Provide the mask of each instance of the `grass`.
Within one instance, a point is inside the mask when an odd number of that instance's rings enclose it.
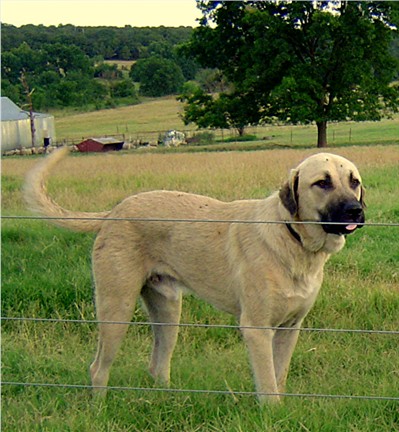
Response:
[[[180,116],[183,111],[183,106],[174,96],[154,99],[145,99],[142,104],[86,113],[54,112],[56,125],[57,140],[60,142],[65,139],[80,139],[84,137],[118,134],[124,133],[127,140],[134,141],[157,142],[159,132],[164,132],[171,129],[185,130],[190,136],[195,133],[195,125],[185,126]],[[253,150],[286,147],[315,147],[317,135],[316,125],[298,126],[270,126],[247,128],[245,133],[257,136],[257,140],[251,139],[250,143],[241,143],[233,131],[214,131],[218,141],[224,139],[227,143],[195,147],[192,151],[205,151],[245,149]],[[398,132],[399,126],[399,115],[391,119],[385,119],[380,122],[364,122],[358,123],[352,122],[330,123],[328,127],[328,142],[333,146],[389,144],[399,144]]]
[[[111,391],[105,403],[94,403],[88,390],[11,386],[2,386],[2,430],[7,431],[238,431],[392,432],[399,429],[399,405],[397,401],[370,401],[305,398],[286,398],[282,406],[260,409],[254,397],[242,396],[126,391]],[[126,154],[70,156],[57,169],[50,181],[49,190],[55,199],[68,208],[93,211],[111,207],[130,193],[159,188],[176,189],[205,194],[226,200],[263,197],[280,186],[289,169],[314,150],[275,150],[252,153],[147,154]],[[38,221],[2,220],[2,315],[9,316],[80,319],[93,319],[92,290],[90,254],[94,236],[69,232]],[[305,321],[305,327],[397,330],[399,311],[399,230],[394,227],[377,228],[367,227],[348,237],[346,248],[327,263],[324,284],[315,306]],[[303,332],[293,357],[287,390],[294,393],[399,396],[399,372],[397,360],[398,336]],[[33,323],[4,321],[2,327],[2,381],[89,384],[87,369],[94,356],[97,330],[95,325]],[[172,365],[172,388],[253,391],[253,383],[246,351],[238,331],[224,329],[182,328]],[[377,222],[399,222],[399,146],[345,147],[337,152],[353,160],[359,166],[367,191],[367,220]],[[146,369],[152,341],[148,327],[132,326],[112,371],[110,385],[154,388]],[[2,162],[2,215],[26,214],[20,193],[24,173],[37,162],[37,158],[9,158]],[[184,302],[182,322],[235,324],[234,319],[189,295]],[[134,320],[143,322],[147,318],[138,305]]]

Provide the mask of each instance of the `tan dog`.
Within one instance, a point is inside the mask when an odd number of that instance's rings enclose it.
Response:
[[[288,182],[277,192],[266,199],[236,201],[227,203],[203,196],[178,192],[156,191],[134,195],[126,199],[109,212],[91,213],[74,212],[61,208],[46,195],[44,182],[51,167],[62,158],[66,151],[59,150],[47,158],[28,175],[24,193],[31,209],[44,216],[71,218],[91,218],[87,220],[60,219],[52,221],[61,226],[80,231],[98,231],[93,253],[97,316],[101,322],[97,355],[90,369],[93,387],[107,386],[111,366],[129,324],[108,324],[103,321],[130,322],[139,294],[147,306],[152,323],[179,324],[181,309],[181,287],[187,288],[215,306],[236,316],[249,352],[260,400],[278,400],[284,388],[291,358],[302,322],[315,300],[322,282],[324,265],[331,253],[337,252],[344,246],[346,234],[352,233],[364,220],[361,178],[355,166],[345,158],[324,153],[311,156],[291,172]],[[168,384],[170,377],[170,362],[177,338],[178,327],[153,325],[154,341],[150,370],[154,377]],[[170,222],[162,219],[194,220],[198,222]],[[118,221],[113,218],[135,218],[140,220]],[[294,223],[303,221],[322,222],[326,224]],[[273,327],[278,329],[251,329],[250,327]],[[286,223],[261,223],[265,221],[288,221]],[[237,223],[238,220],[258,223]]]

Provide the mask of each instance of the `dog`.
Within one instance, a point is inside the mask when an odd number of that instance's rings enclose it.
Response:
[[[281,189],[265,199],[224,202],[209,197],[174,191],[156,191],[141,193],[128,197],[110,211],[89,213],[66,210],[53,201],[47,194],[45,184],[49,172],[66,155],[67,149],[61,149],[46,158],[27,175],[23,193],[30,209],[41,215],[53,218],[52,223],[74,230],[98,232],[92,254],[96,309],[99,325],[98,351],[90,369],[93,389],[100,394],[105,394],[111,366],[132,318],[138,295],[143,299],[153,324],[154,342],[149,369],[154,378],[166,384],[170,382],[170,362],[177,339],[183,290],[187,289],[216,307],[237,317],[244,340],[248,349],[259,401],[279,401],[284,390],[290,362],[303,320],[313,305],[323,280],[323,268],[330,255],[337,252],[344,246],[346,237],[364,224],[364,192],[360,175],[355,165],[343,157],[326,153],[313,154],[290,172],[288,180]]]

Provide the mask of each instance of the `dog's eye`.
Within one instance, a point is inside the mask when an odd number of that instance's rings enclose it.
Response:
[[[353,177],[350,181],[350,185],[352,189],[355,189],[359,187],[360,185],[360,181],[358,179],[354,178]]]
[[[333,187],[332,183],[330,179],[321,179],[323,180],[319,180],[314,183],[313,182],[313,186],[316,186],[320,188],[325,190],[330,189]]]

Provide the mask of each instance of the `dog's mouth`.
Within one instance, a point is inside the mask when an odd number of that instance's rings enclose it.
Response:
[[[331,222],[329,221],[323,220],[320,222],[327,222],[322,224],[323,229],[326,233],[330,234],[343,235],[347,235],[355,232],[357,229],[362,227],[363,225],[364,220],[362,221],[358,221],[358,223],[350,223],[346,225],[347,221],[338,222],[338,221]]]
[[[343,235],[347,235],[352,233],[363,226],[365,219],[363,208],[360,202],[356,201],[349,202],[343,202],[331,208],[326,212],[321,214],[321,222],[325,222],[322,225],[324,231],[329,234]]]

